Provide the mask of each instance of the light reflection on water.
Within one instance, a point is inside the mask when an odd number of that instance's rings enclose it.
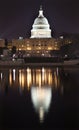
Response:
[[[52,93],[52,89],[58,89],[60,85],[59,69],[57,68],[53,69],[53,70],[49,68],[43,68],[45,67],[34,69],[28,67],[25,69],[8,69],[0,70],[0,91],[2,91],[6,93],[7,92],[8,94],[8,90],[9,88],[16,89],[19,91],[19,94],[22,94],[25,89],[27,89],[29,93],[30,90],[31,92],[31,99],[35,110],[39,115],[40,122],[43,122],[44,118],[44,114],[48,112],[49,110],[50,105],[51,103]],[[63,93],[63,92],[61,89],[60,91]]]
[[[52,70],[52,69],[41,67],[43,68],[36,69],[32,69],[28,67],[27,69],[11,69],[7,70],[9,69],[0,70],[0,87],[2,83],[2,86],[5,86],[0,88],[2,89],[5,88],[6,83],[10,84],[9,85],[9,87],[19,87],[22,91],[26,88],[29,91],[30,90],[32,86],[43,87],[50,87],[54,89],[57,89],[60,85],[60,79],[59,75],[58,68]]]
[[[32,87],[31,90],[31,95],[32,101],[36,111],[37,113],[38,111],[39,115],[40,122],[43,122],[44,118],[44,115],[46,111],[47,113],[50,106],[52,96],[51,87]]]
[[[32,85],[39,86],[39,87],[42,86],[48,86],[55,87],[55,88],[59,86],[59,81],[60,83],[59,79],[58,68],[57,69],[52,71],[51,69],[45,69],[44,67],[41,69],[29,69],[31,68],[23,69],[12,69],[4,71],[1,70],[0,75],[0,82],[3,81],[8,82],[11,87],[14,83],[16,85],[18,84],[23,90],[24,88],[25,86],[28,90],[30,89]]]
[[[17,126],[22,123],[22,126],[24,123],[26,127],[26,121],[30,123],[32,118],[32,120],[38,118],[41,125],[42,124],[47,121],[48,122],[44,125],[52,126],[56,127],[55,124],[59,125],[59,127],[65,124],[65,127],[69,123],[73,124],[73,120],[76,121],[77,121],[76,117],[75,115],[72,119],[72,114],[76,115],[75,111],[75,109],[77,113],[77,107],[78,105],[77,100],[79,96],[79,87],[78,89],[79,83],[79,79],[78,81],[79,74],[78,72],[79,70],[73,69],[66,69],[55,67],[57,68],[46,68],[44,67],[40,68],[32,68],[28,67],[26,68],[22,68],[0,69],[0,102],[2,106],[3,110],[2,109],[1,114],[4,109],[5,114],[3,114],[5,122],[8,122],[8,123],[6,123],[6,126],[10,123],[16,124],[16,122],[18,121],[17,125]],[[16,121],[10,119],[13,115],[14,118],[16,116]],[[10,110],[10,109],[13,110],[8,112],[10,113],[8,115],[6,111],[9,109]],[[24,118],[25,122],[21,122]],[[17,117],[15,113],[15,110],[17,114],[18,112]],[[19,119],[19,113],[21,117]],[[9,118],[9,121],[8,120],[6,121],[7,118]],[[35,127],[36,125],[36,119],[35,121]],[[31,115],[33,114],[34,112],[34,115],[32,116]],[[14,109],[15,107],[16,109],[16,110]],[[33,116],[36,115],[36,117]],[[9,105],[11,104],[12,106]],[[24,102],[25,100],[25,104]]]

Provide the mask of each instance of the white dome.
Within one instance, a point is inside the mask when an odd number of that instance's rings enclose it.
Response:
[[[46,17],[44,17],[42,8],[40,8],[38,17],[34,20],[34,23],[32,27],[34,28],[31,30],[31,38],[51,38],[51,33],[50,26]]]
[[[40,24],[44,25],[48,25],[48,20],[44,17],[39,17],[35,19],[34,24],[35,25],[40,25]]]
[[[33,29],[49,29],[49,27],[48,20],[44,17],[40,17],[36,18],[33,25]]]

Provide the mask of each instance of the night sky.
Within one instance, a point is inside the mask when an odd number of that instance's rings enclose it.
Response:
[[[79,33],[79,0],[0,0],[0,38],[6,38],[10,39],[17,38],[20,36],[25,37],[23,38],[30,37],[30,31],[35,18],[38,16],[38,12],[41,4],[43,7],[44,15],[48,20],[50,24],[52,31],[52,35],[54,31],[54,33],[57,33],[67,32],[70,33]]]

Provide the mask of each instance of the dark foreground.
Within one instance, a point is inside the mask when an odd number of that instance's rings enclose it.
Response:
[[[14,130],[19,128],[23,130],[29,129],[33,130],[32,129],[36,130],[40,129],[47,130],[45,129],[51,130],[55,130],[76,129],[74,130],[79,129],[79,69],[77,68],[60,68],[56,67],[52,68],[48,67],[43,67],[31,68],[28,67],[24,68],[11,68],[3,69],[5,68],[0,69],[0,130],[6,130],[15,128],[14,129]]]

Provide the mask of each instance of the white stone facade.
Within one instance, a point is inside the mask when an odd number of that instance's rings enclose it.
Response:
[[[38,17],[34,20],[34,24],[33,24],[31,32],[31,38],[51,38],[51,31],[50,26],[48,22],[47,18],[44,17],[42,8],[40,8]]]

